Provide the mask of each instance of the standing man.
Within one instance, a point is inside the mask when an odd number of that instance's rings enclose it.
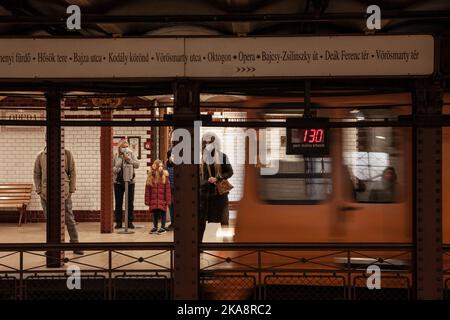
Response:
[[[76,190],[76,175],[75,162],[73,156],[69,150],[65,149],[65,155],[64,159],[65,167],[64,173],[65,183],[65,224],[67,227],[71,243],[79,243],[78,234],[72,208],[72,201],[71,196]],[[36,191],[40,198],[45,218],[47,214],[47,151],[45,147],[44,150],[39,153],[35,161],[34,172],[34,182]],[[84,252],[80,250],[75,250],[74,253],[82,255]]]

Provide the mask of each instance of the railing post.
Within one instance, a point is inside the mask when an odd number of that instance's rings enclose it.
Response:
[[[261,249],[259,249],[258,251],[257,249],[258,257],[258,296],[259,294],[258,300],[263,300],[262,285],[262,259]]]
[[[19,265],[20,263],[19,270],[20,273],[19,278],[19,300],[25,300],[24,293],[24,280],[23,276],[24,272],[23,267],[24,269],[23,256],[23,251],[19,251],[19,260],[20,258]]]
[[[353,300],[352,287],[352,281],[351,262],[351,255],[352,251],[348,249],[347,254],[347,261],[346,265],[347,273],[347,282],[348,280],[347,289],[347,300]]]
[[[45,94],[46,98],[46,124],[47,166],[46,165],[47,175],[47,243],[54,244],[58,244],[64,242],[64,215],[65,211],[64,200],[64,147],[63,130],[61,127],[61,94],[57,91],[50,91]],[[63,265],[64,251],[47,251],[47,257],[46,261],[47,267],[59,267]]]
[[[108,249],[108,300],[112,300],[113,298],[113,284],[112,263],[112,249]]]
[[[191,164],[184,164],[176,165],[174,169],[175,188],[174,195],[175,218],[174,245],[174,299],[179,300],[195,300],[199,298],[199,244],[201,241],[198,234],[199,224],[198,215],[199,193],[198,195],[199,181],[199,171],[198,164],[194,164],[194,120],[198,119],[200,114],[200,99],[199,86],[198,82],[184,81],[176,81],[173,86],[174,96],[174,115],[175,129],[182,128],[188,130],[190,134],[191,154]]]
[[[415,256],[415,280],[416,298],[421,300],[442,299],[443,293],[442,230],[442,136],[442,129],[438,127],[414,127],[413,132],[413,142],[414,148],[413,161],[414,187],[413,191],[414,199],[414,239],[416,247]],[[430,80],[416,80],[413,96],[413,115],[416,120],[429,120],[441,118],[443,101],[442,90],[439,83],[435,83]]]

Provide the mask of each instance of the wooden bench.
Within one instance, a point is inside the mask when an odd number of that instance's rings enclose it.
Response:
[[[17,208],[19,215],[19,226],[21,226],[23,216],[25,216],[25,224],[27,221],[27,207],[31,200],[32,184],[16,184],[0,183],[0,208]]]

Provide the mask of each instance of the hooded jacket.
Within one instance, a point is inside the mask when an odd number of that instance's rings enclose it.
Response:
[[[166,212],[167,206],[171,204],[171,193],[170,180],[168,179],[169,173],[165,169],[163,172],[165,183],[164,183],[158,179],[152,179],[152,183],[146,184],[145,193],[145,204],[149,207],[150,211],[157,209],[161,210]]]
[[[47,199],[47,152],[46,148],[38,154],[35,161],[34,170],[34,182],[36,191],[43,199]],[[65,198],[66,200],[70,194],[76,192],[76,173],[75,162],[72,153],[67,149],[65,149],[65,158],[64,156],[65,165],[64,176],[65,186],[64,190]]]
[[[123,160],[123,157],[117,154],[115,156],[113,160],[113,183],[120,183],[117,179],[122,170],[122,166],[126,164],[128,162]],[[128,163],[132,165],[133,167],[133,173],[132,177],[133,177],[129,183],[131,184],[135,183],[135,177],[134,170],[139,168],[140,163],[139,162],[136,157],[132,151],[128,151],[129,158]]]

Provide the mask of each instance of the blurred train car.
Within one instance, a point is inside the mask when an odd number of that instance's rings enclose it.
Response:
[[[323,130],[327,151],[313,155],[292,154],[288,128],[265,128],[266,140],[265,147],[272,162],[257,165],[245,164],[244,195],[237,205],[236,219],[234,228],[234,241],[242,243],[412,243],[413,226],[412,171],[412,128],[395,128],[361,127]],[[412,256],[400,254],[398,258],[388,258],[397,254],[390,252],[372,252],[365,254],[334,254],[340,250],[320,251],[309,250],[301,253],[287,251],[264,255],[259,267],[274,270],[261,275],[264,289],[283,287],[284,275],[277,279],[275,266],[285,266],[294,270],[309,270],[309,274],[296,279],[290,286],[289,292],[296,291],[303,298],[307,297],[313,285],[315,292],[340,290],[342,284],[323,283],[323,272],[347,268],[361,271],[345,281],[355,283],[354,290],[366,289],[364,280],[357,285],[367,266],[375,264],[388,271],[405,270],[411,267]],[[327,118],[336,121],[347,121],[395,119],[399,116],[411,114],[411,97],[409,93],[370,95],[328,96],[313,98],[310,113],[311,118]],[[303,99],[267,97],[254,97],[246,102],[248,120],[283,121],[287,119],[298,119],[304,116]],[[255,256],[248,252],[213,252],[211,257],[232,258],[226,266],[229,270],[245,266],[255,265]],[[410,273],[398,282],[396,278],[385,286],[409,296],[410,292],[407,288],[412,281]],[[261,168],[279,167],[275,174],[264,175]],[[315,140],[304,130],[300,130],[300,137]],[[209,264],[215,264],[219,260],[211,258]],[[331,283],[340,277],[331,276]],[[318,127],[310,127],[315,130],[322,130]],[[379,257],[386,257],[380,262]],[[387,182],[385,175],[390,176]]]
[[[271,158],[279,161],[279,171],[274,175],[261,175],[261,169],[251,165],[246,166],[243,198],[238,205],[234,241],[239,242],[388,242],[407,243],[412,241],[412,136],[410,128],[362,128],[330,129],[326,137],[330,153],[317,156],[287,155],[287,128],[267,128],[267,148]],[[346,121],[370,120],[392,118],[411,113],[410,94],[393,94],[376,96],[357,96],[316,98],[313,102],[319,108],[312,108],[313,116],[339,119]],[[265,117],[270,119],[271,114],[284,118],[297,117],[303,113],[303,109],[295,110],[283,109],[283,104],[291,106],[296,102],[289,99],[271,98],[249,99],[248,107],[269,107],[249,112],[249,118]],[[395,171],[394,194],[390,196],[383,194],[383,172],[390,167]],[[401,106],[395,108],[389,106],[394,103]]]

